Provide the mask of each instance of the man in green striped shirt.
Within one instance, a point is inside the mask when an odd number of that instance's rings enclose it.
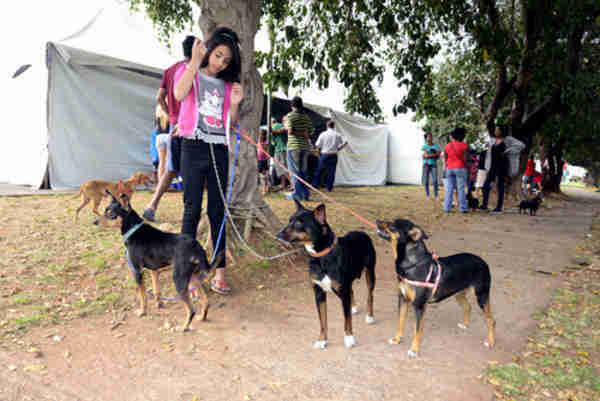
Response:
[[[308,158],[311,147],[309,139],[314,130],[312,122],[304,110],[302,99],[297,96],[291,100],[292,111],[284,117],[285,128],[287,129],[288,133],[287,154],[288,166],[291,172],[306,181],[306,177],[308,165]],[[292,175],[293,192],[286,195],[286,199],[309,200],[309,191],[308,187]]]

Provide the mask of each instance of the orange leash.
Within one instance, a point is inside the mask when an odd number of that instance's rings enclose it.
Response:
[[[299,177],[284,166],[271,155],[263,149],[261,150],[270,158],[274,160],[277,165],[286,171],[314,191],[322,195],[324,198],[340,207],[355,216],[359,220],[364,223],[377,230],[376,224],[361,216],[357,213],[343,205],[337,201],[314,187],[303,179]],[[240,134],[253,145],[258,148],[258,144],[250,137],[244,129],[240,127],[239,130]]]

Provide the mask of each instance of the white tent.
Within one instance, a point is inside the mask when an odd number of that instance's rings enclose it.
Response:
[[[335,185],[385,185],[387,174],[387,163],[389,130],[387,125],[376,124],[365,119],[317,105],[305,104],[306,107],[324,116],[331,118],[336,123],[336,129],[348,142],[347,148],[338,154],[338,161],[335,180]]]
[[[16,44],[28,48],[19,53],[18,60],[12,57],[13,66],[11,74],[24,64],[32,66],[14,78],[7,78],[3,72],[2,82],[8,93],[3,144],[0,157],[0,182],[40,186],[48,166],[51,188],[77,187],[84,181],[91,178],[113,180],[126,177],[137,171],[151,171],[151,162],[148,154],[156,95],[163,69],[175,61],[157,40],[150,23],[130,13],[125,5],[112,2],[92,15],[81,16],[80,27],[75,33],[57,42],[43,40],[36,43]],[[71,2],[74,14],[78,3]]]
[[[423,162],[422,155],[422,147],[424,144],[423,132],[412,119],[411,114],[405,114],[390,121],[389,126],[390,130],[388,156],[387,163],[387,182],[395,184],[412,184],[421,185],[422,167]]]

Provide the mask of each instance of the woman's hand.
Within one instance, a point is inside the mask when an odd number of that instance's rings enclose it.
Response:
[[[238,83],[233,83],[230,96],[231,105],[234,106],[238,106],[242,100],[243,98],[243,87]]]
[[[198,69],[205,55],[207,50],[204,42],[196,38],[193,45],[192,50],[192,56],[190,62],[192,69]]]

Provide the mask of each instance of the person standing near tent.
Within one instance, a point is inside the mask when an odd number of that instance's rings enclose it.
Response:
[[[183,137],[181,157],[181,170],[183,177],[184,195],[184,209],[181,232],[195,238],[202,211],[203,189],[207,186],[207,214],[209,218],[214,256],[226,251],[226,230],[221,230],[224,218],[224,198],[228,182],[228,150],[227,125],[230,119],[231,124],[237,121],[239,106],[243,98],[243,88],[239,83],[241,71],[241,60],[238,35],[228,27],[218,27],[206,42],[195,40],[190,61],[178,69],[175,75],[175,98],[182,103],[178,120],[179,135]],[[211,282],[211,289],[220,294],[228,294],[232,290],[225,280],[224,273],[226,260],[224,256],[216,269],[215,277]]]
[[[313,178],[312,186],[318,189],[320,181],[320,176],[322,171],[326,171],[327,175],[327,188],[330,193],[333,189],[338,158],[337,153],[347,145],[347,141],[345,142],[342,137],[335,129],[335,123],[333,120],[329,120],[326,125],[327,126],[327,130],[320,134],[314,146],[320,150],[320,157],[318,167]]]
[[[468,206],[466,200],[466,192],[467,168],[466,161],[468,149],[468,145],[462,141],[467,133],[463,127],[457,127],[450,133],[451,141],[444,149],[444,154],[446,165],[448,182],[445,194],[444,209],[445,212],[450,212],[452,204],[452,198],[454,190],[458,188],[458,193],[460,212],[464,213],[468,213]]]
[[[271,118],[271,122],[272,142],[274,146],[274,158],[279,164],[275,163],[275,172],[281,180],[281,189],[286,189],[289,185],[289,178],[286,171],[278,165],[280,164],[286,168],[287,168],[287,147],[288,137],[287,132],[282,124],[277,122],[275,118]]]
[[[314,131],[312,121],[304,111],[302,99],[297,96],[291,100],[292,111],[285,116],[286,128],[288,132],[287,157],[288,167],[291,172],[306,181],[308,166],[308,157],[311,149],[310,142],[310,136]],[[285,196],[287,200],[296,199],[300,201],[309,201],[309,192],[308,187],[294,176],[292,176],[293,191]]]
[[[168,152],[168,143],[170,139],[170,123],[168,114],[163,110],[161,105],[157,103],[155,115],[155,129],[153,132],[151,143],[151,155],[153,158],[153,163],[155,167],[155,173],[157,178],[156,182],[158,183],[160,178],[166,170],[166,160]],[[156,157],[156,164],[154,164],[154,157]]]
[[[179,68],[189,61],[192,53],[192,48],[195,38],[194,36],[188,35],[182,43],[184,60],[176,63],[169,67],[163,74],[162,81],[157,96],[158,103],[163,110],[169,117],[171,135],[166,142],[166,150],[167,148],[165,172],[159,176],[159,182],[155,190],[153,197],[143,213],[143,217],[150,221],[154,221],[157,208],[162,196],[170,186],[173,179],[178,175],[180,170],[181,148],[181,139],[176,134],[176,128],[180,107],[180,102],[175,98],[174,91],[174,75]]]
[[[429,177],[431,174],[434,197],[436,200],[438,196],[438,183],[437,162],[440,156],[440,149],[438,145],[433,143],[433,136],[429,131],[424,135],[426,143],[422,148],[423,154],[423,162],[422,181],[425,188],[426,197],[429,198],[430,194],[429,187]]]

